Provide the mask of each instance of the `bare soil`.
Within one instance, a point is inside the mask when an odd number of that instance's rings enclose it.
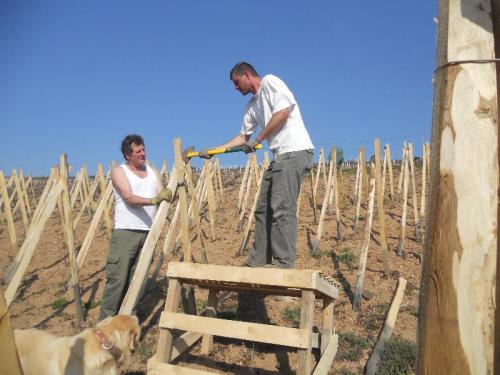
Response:
[[[403,257],[396,256],[399,238],[402,201],[400,197],[391,205],[386,185],[385,214],[389,259],[392,271],[389,275],[384,275],[379,240],[378,214],[375,210],[363,289],[375,294],[371,300],[362,299],[359,313],[353,313],[352,302],[356,279],[358,256],[361,248],[365,222],[368,194],[365,195],[358,227],[353,233],[355,206],[353,199],[355,170],[344,171],[340,183],[340,206],[343,240],[337,241],[335,213],[328,210],[325,221],[319,256],[313,257],[311,251],[317,228],[312,211],[309,179],[304,180],[298,224],[297,269],[317,269],[340,282],[340,299],[335,306],[335,328],[340,335],[354,334],[367,344],[351,357],[341,345],[332,367],[332,373],[356,374],[361,372],[377,339],[395,290],[399,276],[406,278],[408,283],[393,335],[415,343],[416,339],[422,244],[416,241],[411,193],[410,189]],[[35,327],[59,335],[72,335],[77,332],[72,293],[67,287],[69,272],[68,256],[57,208],[46,226],[24,278],[17,297],[10,307],[10,316],[14,327],[19,329]],[[177,362],[182,365],[222,373],[249,374],[292,374],[296,368],[297,362],[295,349],[215,337],[213,354],[201,357],[198,344],[190,351],[182,355]],[[236,231],[235,211],[241,175],[226,171],[223,176],[224,192],[217,211],[216,241],[209,240],[209,224],[205,216],[202,221],[206,249],[209,263],[240,266],[247,255],[235,256],[244,234]],[[294,327],[300,314],[299,300],[226,292],[221,294],[218,312],[224,318]],[[162,267],[161,278],[149,283],[146,295],[137,307],[142,329],[141,342],[129,368],[122,370],[129,374],[145,374],[147,360],[155,353],[158,334],[158,319],[164,307],[167,287],[165,272],[169,261],[181,259],[182,250],[169,250],[168,257]],[[109,241],[102,222],[79,277],[83,302],[86,306],[86,325],[91,326],[97,322],[105,280],[105,263]],[[16,255],[10,247],[6,224],[2,221],[0,225],[0,277]],[[92,216],[88,212],[74,234],[77,246],[81,245]],[[203,309],[207,293],[202,290],[195,290],[198,308]],[[21,218],[17,216],[16,223],[19,244],[24,239],[24,230]],[[319,215],[325,189],[321,181],[317,201]],[[153,267],[163,244],[167,224],[156,249]],[[193,242],[193,255],[200,260],[199,240]],[[418,205],[420,210],[420,173],[417,169]],[[394,181],[396,185],[399,170],[395,170]]]

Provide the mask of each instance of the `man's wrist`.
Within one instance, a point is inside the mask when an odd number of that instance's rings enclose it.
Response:
[[[257,135],[255,139],[256,139],[256,140],[259,144],[263,142],[263,139],[261,139],[260,135]]]

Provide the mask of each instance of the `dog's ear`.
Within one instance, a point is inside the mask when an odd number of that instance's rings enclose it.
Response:
[[[138,320],[136,316],[132,316],[133,319],[134,317],[134,324],[131,325],[129,334],[131,339],[130,342],[130,349],[133,350],[138,346],[140,335],[140,327],[138,323]]]

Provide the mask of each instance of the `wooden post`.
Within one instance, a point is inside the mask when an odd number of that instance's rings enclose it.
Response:
[[[240,212],[241,208],[242,201],[246,186],[247,181],[252,164],[251,162],[252,158],[251,154],[249,154],[247,158],[247,161],[243,175],[240,185],[238,196],[237,208],[234,216],[238,216]]]
[[[391,204],[393,204],[394,200],[394,193],[393,174],[392,163],[390,145],[386,143],[385,148],[387,160],[387,164],[389,173],[389,178],[390,194]]]
[[[216,209],[215,204],[215,199],[213,185],[213,177],[214,169],[210,167],[209,160],[205,159],[206,177],[207,190],[208,200],[208,205],[209,219],[211,238],[212,242],[216,239],[215,230],[215,213]]]
[[[33,222],[32,230],[29,231],[18,253],[23,255],[19,262],[11,269],[15,269],[5,292],[5,298],[8,307],[14,299],[23,276],[29,264],[46,222],[50,216],[54,209],[58,198],[62,190],[62,186],[59,180],[53,184],[45,202],[40,211],[38,222]]]
[[[409,142],[408,151],[408,156],[410,168],[410,172],[412,188],[412,198],[413,208],[415,227],[415,236],[417,241],[421,240],[420,239],[419,221],[418,210],[418,203],[416,190],[415,177],[414,157],[413,148],[413,144]]]
[[[313,291],[309,290],[302,290],[301,311],[299,328],[306,331],[308,335],[308,348],[304,349],[298,349],[297,352],[298,361],[297,371],[297,375],[310,375],[312,370],[312,331],[314,318],[315,296]]]
[[[370,175],[370,190],[368,204],[368,208],[367,217],[363,239],[362,248],[361,248],[356,282],[355,291],[353,302],[353,310],[358,311],[360,306],[360,302],[363,289],[363,283],[366,266],[368,250],[370,242],[371,230],[373,214],[374,203],[375,197],[375,165],[371,162]]]
[[[400,172],[399,176],[397,193],[400,194],[401,190],[403,184],[404,170],[405,161],[407,156],[408,150],[406,142],[403,142],[402,153],[402,155],[400,167]]]
[[[390,273],[390,269],[388,255],[388,250],[386,238],[385,227],[385,217],[384,208],[383,195],[380,172],[380,164],[381,150],[380,139],[376,138],[374,143],[375,147],[375,174],[376,186],[377,204],[378,218],[380,237],[380,244],[382,253],[383,265],[384,274],[388,275]]]
[[[403,203],[401,220],[400,235],[397,253],[398,256],[402,256],[404,244],[407,213],[408,199],[409,170],[408,166],[409,162],[407,157],[404,157],[404,165],[401,166],[404,177],[403,190]]]
[[[317,167],[315,180],[314,185],[314,195],[317,196],[317,190],[319,182],[320,175],[322,170],[322,167],[324,163],[324,153],[323,148],[321,148]],[[325,184],[325,190],[326,188],[326,182]]]
[[[339,185],[337,175],[337,151],[335,146],[332,149],[333,168],[333,172],[332,176],[333,180],[333,190],[330,196],[330,199],[334,198],[334,207],[336,215],[337,231],[337,241],[342,241],[343,238],[341,230],[340,208],[339,207]]]
[[[27,187],[24,176],[24,173],[22,169],[20,169],[19,174],[19,180],[23,198],[24,200],[27,211],[28,217],[31,218],[32,216],[31,206],[29,201]]]
[[[26,231],[28,230],[29,224],[29,220],[27,212],[24,201],[23,194],[21,190],[21,186],[15,169],[12,170],[12,175],[14,179],[15,188],[19,205],[21,211],[23,223]]]
[[[352,201],[354,202],[355,198],[356,200],[358,196],[359,185],[360,177],[361,166],[361,162],[360,149],[358,149],[357,167],[356,171],[355,184],[353,192],[353,197]]]
[[[495,58],[493,29],[498,37],[497,23],[493,23],[491,6],[498,8],[498,1],[486,1],[479,4],[455,0],[440,0],[438,11],[437,63],[433,115],[429,199],[420,294],[419,345],[417,374],[498,374],[498,358],[494,357],[496,328],[495,313],[498,309],[495,299],[496,281],[499,276],[497,268],[498,248],[498,199],[499,177],[498,142],[498,80],[494,63],[479,63],[474,61]],[[469,59],[472,63],[445,64]]]
[[[359,163],[359,173],[358,184],[356,194],[357,192],[357,199],[355,217],[353,227],[353,231],[356,231],[359,220],[361,203],[363,192],[363,181],[362,174],[363,176],[362,157],[360,152]]]
[[[319,221],[316,238],[313,243],[312,255],[316,256],[320,254],[320,244],[323,228],[323,224],[326,213],[327,208],[330,194],[332,194],[333,177],[333,173],[334,167],[331,165],[330,166],[327,183],[325,187],[325,194],[320,215]],[[330,164],[333,162],[331,159]]]
[[[18,251],[17,238],[14,222],[11,209],[11,205],[7,189],[5,178],[3,173],[0,169],[0,191],[4,207],[4,212],[7,223],[8,230],[10,242],[12,249],[16,252]]]
[[[261,187],[265,172],[269,164],[267,156],[265,158],[263,163],[263,167],[258,178],[258,187],[257,192],[254,196],[254,200],[252,206],[250,210],[246,228],[243,237],[241,245],[239,251],[238,255],[242,255],[243,252],[247,245],[250,233],[254,218],[254,215],[256,208],[259,196],[259,192]],[[256,171],[256,175],[260,172]]]
[[[379,337],[367,363],[366,370],[366,375],[375,375],[378,369],[382,357],[385,344],[391,336],[394,328],[397,317],[407,283],[406,279],[399,277],[398,286],[389,310],[387,314],[383,328],[379,335]]]
[[[427,162],[427,148],[425,143],[424,142],[422,149],[422,171],[421,192],[421,197],[420,216],[422,221],[425,215],[425,210],[427,187],[427,167],[428,169]]]
[[[193,185],[192,178],[192,172],[190,164],[186,164],[186,179],[189,189],[192,193],[191,197],[190,210],[187,212],[192,215],[195,228],[196,234],[200,243],[200,251],[203,263],[208,263],[205,246],[203,238],[203,234],[201,228],[201,222],[198,207],[196,195],[196,190]],[[189,212],[191,210],[193,212]]]
[[[82,267],[84,261],[93,239],[101,218],[102,217],[107,206],[108,202],[111,198],[113,191],[112,184],[110,180],[107,187],[101,195],[100,201],[94,214],[84,239],[77,257],[77,265],[79,269]]]
[[[73,291],[78,328],[84,320],[82,303],[80,295],[80,290],[78,276],[78,272],[75,255],[74,242],[74,237],[69,196],[68,179],[68,167],[66,153],[60,156],[60,181],[62,188],[62,192],[61,192],[64,215],[63,228],[65,234],[66,242],[68,249],[70,268],[70,285]]]
[[[317,208],[316,197],[316,193],[314,189],[314,183],[313,172],[311,168],[310,173],[310,177],[311,197],[311,202],[313,210],[314,220],[315,223],[317,223]]]
[[[244,196],[241,207],[240,206],[239,218],[236,229],[240,231],[242,227],[245,215],[246,206],[249,199],[253,179],[258,179],[258,170],[255,161],[255,154],[252,154],[252,159],[253,161],[249,171],[248,177],[246,183],[246,187]]]

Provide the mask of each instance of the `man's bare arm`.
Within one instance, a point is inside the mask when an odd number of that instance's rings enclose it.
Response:
[[[120,194],[124,201],[131,205],[138,206],[145,206],[154,205],[151,201],[152,198],[146,198],[134,195],[129,182],[122,167],[118,166],[112,169],[111,177],[113,186],[118,192]]]
[[[250,135],[239,134],[237,135],[227,142],[221,145],[214,147],[214,149],[223,149],[232,148],[236,147],[241,146],[246,142],[249,137],[250,139]]]
[[[262,131],[261,133],[256,136],[256,140],[260,143],[267,139],[270,135],[275,134],[281,130],[289,116],[290,113],[289,108],[286,108],[273,114],[271,118],[268,123]]]

